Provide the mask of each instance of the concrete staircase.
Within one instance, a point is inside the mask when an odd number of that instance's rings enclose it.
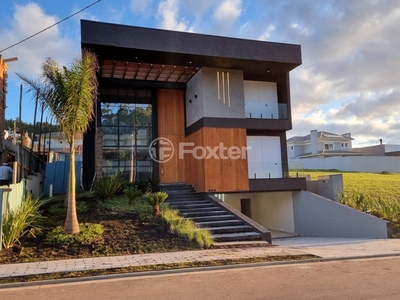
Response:
[[[254,227],[247,224],[233,213],[225,208],[218,205],[207,199],[206,195],[197,193],[193,186],[183,183],[175,184],[162,184],[160,187],[161,190],[167,192],[169,196],[166,201],[170,207],[177,209],[183,217],[193,220],[198,226],[208,230],[212,233],[214,240],[217,244],[225,243],[231,245],[235,243],[245,242],[262,242],[263,235],[256,231]]]

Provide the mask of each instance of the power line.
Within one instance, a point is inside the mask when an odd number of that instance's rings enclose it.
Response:
[[[26,38],[8,47],[1,50],[0,49],[0,53],[13,47],[20,44],[33,37],[55,26],[72,17],[78,14],[92,6],[101,1],[102,0],[97,0],[97,1],[87,6],[71,15],[63,19],[48,27]]]

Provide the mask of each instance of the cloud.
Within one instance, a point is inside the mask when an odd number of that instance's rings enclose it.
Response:
[[[194,29],[188,26],[188,22],[183,19],[184,18],[179,18],[179,1],[175,0],[165,0],[160,3],[158,7],[158,17],[161,21],[160,24],[161,28],[166,29],[178,31],[191,31]]]
[[[135,14],[147,14],[151,9],[153,1],[151,0],[130,0],[130,10]]]
[[[3,58],[14,57],[18,57],[18,62],[13,62],[8,64],[8,90],[19,91],[19,86],[22,82],[14,73],[20,73],[30,78],[35,78],[41,73],[41,65],[46,57],[51,57],[62,64],[68,64],[75,57],[79,55],[80,47],[79,43],[75,43],[71,40],[64,37],[61,31],[62,26],[58,25],[49,29],[26,41],[1,53]],[[47,15],[37,3],[29,3],[25,5],[15,5],[11,21],[9,27],[0,32],[1,49],[20,41],[52,25],[58,21],[57,17]],[[15,118],[17,113],[15,109],[16,104],[6,110],[7,117]],[[13,99],[9,92],[7,103],[18,103],[15,93]],[[25,110],[22,110],[24,114],[29,113]]]
[[[237,21],[241,15],[242,9],[242,0],[223,0],[216,8],[213,14],[214,24],[214,30],[220,34],[227,34],[231,32],[233,26]]]
[[[275,26],[271,24],[272,25],[269,25],[265,31],[256,39],[260,40],[267,41],[270,39],[271,35],[274,31],[275,30]]]
[[[288,5],[282,5],[279,14],[274,17],[271,12],[267,17],[274,18],[275,30],[270,34],[274,38],[280,37],[281,41],[302,45],[303,65],[291,72],[291,91],[293,122],[293,130],[287,135],[305,135],[312,129],[331,131],[342,128],[347,132],[352,132],[356,143],[366,140],[378,140],[374,135],[387,136],[386,141],[394,143],[399,141],[393,138],[394,125],[399,121],[399,116],[394,108],[400,99],[400,92],[398,82],[398,71],[400,67],[400,59],[396,50],[400,48],[400,1],[352,1],[334,0],[313,3],[306,1],[292,2]],[[304,124],[311,125],[306,119],[310,116],[320,117],[324,128],[305,128]],[[315,112],[321,110],[323,115],[315,115]],[[337,110],[330,110],[334,106]],[[353,133],[360,133],[359,137]]]
[[[62,62],[73,57],[73,42],[63,37],[60,31],[60,26],[55,26],[8,50],[2,53],[3,57],[13,56],[17,56],[19,61],[9,66],[10,71],[15,71],[30,75],[39,74],[41,64],[46,57],[51,57]],[[10,45],[21,41],[25,38],[42,30],[58,21],[56,17],[46,15],[37,3],[30,3],[26,5],[16,5],[10,28],[5,29],[0,35],[0,39],[4,45]]]

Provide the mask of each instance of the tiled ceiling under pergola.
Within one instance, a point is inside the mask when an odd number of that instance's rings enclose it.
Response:
[[[101,67],[101,77],[106,78],[118,79],[133,80],[158,81],[161,82],[184,83],[188,82],[189,80],[199,69],[198,67],[153,64],[134,62],[124,62],[120,61],[104,60]]]

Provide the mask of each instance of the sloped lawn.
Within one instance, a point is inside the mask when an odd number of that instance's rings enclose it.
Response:
[[[48,217],[45,230],[35,238],[26,238],[22,240],[22,248],[4,249],[0,252],[0,263],[13,263],[37,261],[92,257],[145,253],[178,251],[202,249],[197,243],[170,233],[167,225],[161,217],[152,217],[140,210],[129,209],[128,200],[120,199],[115,203],[100,203],[93,195],[78,198],[78,219],[80,223],[90,223],[101,224],[104,229],[103,238],[87,244],[77,243],[62,245],[52,244],[45,241],[46,234],[58,225],[64,225],[65,211],[60,204],[46,205],[44,215]],[[128,211],[117,205],[128,207]],[[61,202],[64,197],[59,195]]]

